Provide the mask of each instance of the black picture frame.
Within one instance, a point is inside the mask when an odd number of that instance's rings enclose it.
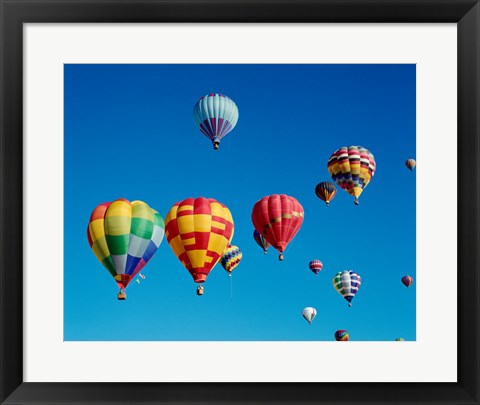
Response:
[[[297,404],[301,403],[336,404],[479,404],[479,251],[479,150],[480,0],[262,0],[258,1],[240,0],[94,0],[0,0],[1,31],[0,54],[0,168],[0,300],[0,404],[221,404]],[[172,383],[23,383],[23,208],[23,24],[28,22],[71,23],[96,22],[108,23],[187,22],[284,22],[307,23],[313,22],[422,23],[457,23],[458,37],[458,276],[462,278],[458,285],[458,383]]]

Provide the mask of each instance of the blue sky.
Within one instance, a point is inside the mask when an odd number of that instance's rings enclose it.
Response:
[[[65,65],[65,159],[64,340],[139,340],[162,341],[242,340],[331,341],[336,329],[349,329],[351,341],[391,341],[398,337],[415,340],[416,281],[408,290],[401,282],[401,277],[408,274],[416,280],[416,219],[415,174],[405,168],[404,160],[415,157],[416,131],[416,84],[415,65]],[[98,204],[120,198],[144,201],[164,217],[173,204],[186,198],[200,196],[215,198],[229,207],[235,222],[234,244],[240,247],[244,257],[230,279],[219,263],[211,272],[205,285],[205,294],[198,298],[194,281],[173,253],[165,238],[143,273],[147,279],[129,285],[127,301],[117,301],[117,284],[91,251],[85,233],[91,212]],[[251,209],[258,199],[278,192],[296,197],[306,211],[303,226],[288,248],[282,263],[272,248],[266,256],[252,238]],[[362,145],[374,153],[378,170],[355,207],[352,197],[340,189],[328,208],[313,192],[317,182],[330,180],[326,164],[333,150],[350,145]],[[219,151],[214,151],[209,140],[195,126],[191,112],[198,98],[212,92],[224,93],[236,102],[240,116],[236,128],[222,140]],[[336,272],[349,269],[361,274],[362,284],[351,309],[331,284]],[[308,305],[317,308],[317,316],[310,327],[302,317],[302,309]],[[317,277],[308,269],[308,262],[319,258],[325,266]]]

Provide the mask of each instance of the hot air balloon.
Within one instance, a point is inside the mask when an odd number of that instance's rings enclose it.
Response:
[[[368,150],[361,146],[351,146],[349,147],[343,147],[333,152],[328,161],[328,170],[333,180],[343,189],[356,198],[354,201],[358,206],[358,199],[373,177],[376,169],[376,164],[373,154]]]
[[[312,260],[311,262],[310,260],[309,266],[310,270],[317,275],[321,271],[323,267],[323,263],[319,260]]]
[[[413,282],[413,278],[411,276],[405,275],[407,276],[402,277],[402,282],[406,287],[410,287],[411,286]]]
[[[92,212],[87,230],[87,236],[91,248],[98,259],[114,278],[120,289],[118,296],[119,301],[126,299],[126,288],[130,282],[144,267],[153,256],[160,244],[164,236],[164,222],[158,212],[148,206],[145,202],[139,201],[130,202],[125,199],[119,199],[112,202],[108,202],[98,205]]]
[[[315,308],[311,307],[307,307],[303,309],[302,314],[309,324],[311,324],[317,313]]]
[[[276,194],[264,197],[255,204],[252,211],[252,221],[255,229],[276,249],[280,252],[279,260],[283,260],[283,253],[288,244],[298,232],[303,222],[304,216],[304,212],[303,208],[295,198],[283,194],[279,195]]]
[[[405,165],[411,172],[416,166],[416,161],[413,159],[408,159],[405,161]]]
[[[334,335],[337,342],[338,341],[349,341],[349,332],[346,330],[337,330]]]
[[[227,246],[231,241],[234,231],[234,223],[229,209],[224,205],[213,199],[200,197],[198,198],[188,198],[175,204],[168,213],[165,219],[165,234],[168,242],[174,253],[193,277],[195,283],[201,283],[205,282],[209,273],[220,259]]]
[[[215,150],[218,149],[221,139],[229,133],[236,126],[239,116],[238,108],[234,102],[228,97],[222,94],[212,93],[199,98],[201,99],[195,104],[193,113],[194,119],[200,130],[205,136],[211,140]]]
[[[266,254],[268,253],[267,250],[270,246],[270,243],[256,230],[254,230],[253,235],[254,238],[258,245],[263,249],[265,255]]]
[[[329,182],[320,182],[315,188],[315,192],[316,196],[326,203],[327,207],[328,206],[330,202],[335,196],[337,191],[335,186],[333,183]]]
[[[360,287],[361,283],[361,277],[356,273],[350,270],[344,270],[346,271],[341,271],[336,274],[333,279],[333,284],[335,288],[348,302],[349,307],[352,306],[351,302]]]
[[[242,258],[242,253],[240,249],[236,246],[232,245],[228,245],[221,258],[221,263],[222,267],[226,270],[230,277],[233,271],[237,267],[240,262]]]
[[[400,337],[401,338],[396,338],[395,341],[405,341],[405,339]]]

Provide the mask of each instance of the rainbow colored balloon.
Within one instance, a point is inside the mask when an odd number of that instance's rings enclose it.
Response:
[[[228,245],[222,256],[221,261],[221,265],[227,272],[230,277],[233,271],[237,267],[241,260],[243,255],[240,249],[236,246],[232,245]]]
[[[328,170],[333,180],[343,189],[351,195],[355,197],[354,203],[358,205],[358,199],[373,177],[376,170],[376,164],[373,154],[367,149],[361,146],[352,146],[348,147],[343,147],[333,152],[328,161]]]
[[[344,297],[347,301],[350,308],[352,306],[351,302],[354,297],[358,291],[360,287],[361,283],[361,277],[356,273],[350,270],[344,270],[346,271],[341,271],[336,274],[333,279],[333,284],[338,293]]]
[[[323,263],[319,260],[312,260],[311,262],[310,260],[309,266],[310,270],[317,275],[321,271],[323,267]]]
[[[337,342],[338,341],[349,341],[349,336],[350,338],[349,332],[346,330],[337,330],[334,335]]]
[[[101,204],[94,209],[91,215],[87,230],[88,242],[96,257],[114,278],[120,289],[118,296],[119,301],[126,299],[126,288],[130,282],[145,266],[151,259],[163,240],[165,226],[162,218],[158,212],[148,206],[145,202],[139,201],[130,202],[124,198]]]
[[[235,103],[228,97],[222,94],[212,93],[200,98],[194,107],[193,113],[195,122],[199,127],[200,131],[211,140],[215,150],[218,149],[221,139],[234,129],[238,121],[239,115],[238,109]]]
[[[413,282],[413,278],[411,276],[407,275],[405,276],[403,276],[401,280],[402,280],[402,282],[407,288],[411,286]]]

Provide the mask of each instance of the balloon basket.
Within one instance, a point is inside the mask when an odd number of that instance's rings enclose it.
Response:
[[[283,261],[284,259],[284,258],[283,254],[280,254],[279,257],[279,261]]]
[[[126,300],[126,292],[124,291],[120,291],[117,296],[118,300]]]
[[[219,142],[214,142],[213,145],[214,150],[218,150],[219,146]]]
[[[204,287],[202,286],[201,286],[197,287],[197,289],[196,293],[199,297],[200,296],[204,294]]]

